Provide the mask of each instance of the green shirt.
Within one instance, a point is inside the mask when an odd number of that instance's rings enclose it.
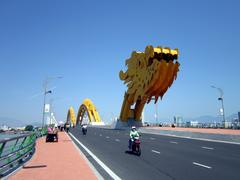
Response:
[[[134,130],[136,131],[132,131],[131,129],[130,134],[130,138],[131,138],[139,137],[139,135],[138,131]]]

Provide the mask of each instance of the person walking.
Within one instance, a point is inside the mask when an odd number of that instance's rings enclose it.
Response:
[[[69,133],[70,124],[67,122],[66,125],[66,132]]]

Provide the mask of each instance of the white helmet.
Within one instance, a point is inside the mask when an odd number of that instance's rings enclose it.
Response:
[[[136,131],[136,127],[134,126],[132,126],[131,129],[134,130],[135,129]]]

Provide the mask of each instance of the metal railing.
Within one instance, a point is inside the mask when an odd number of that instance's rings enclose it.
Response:
[[[30,133],[11,138],[6,138],[2,140],[0,140],[0,178],[5,176],[17,168],[26,161],[31,158],[31,157],[35,151],[35,145],[37,136],[38,136],[36,132],[32,132]]]

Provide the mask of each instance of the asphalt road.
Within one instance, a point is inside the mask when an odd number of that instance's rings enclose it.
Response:
[[[170,179],[183,180],[214,180],[212,179],[224,180],[228,179],[235,180],[240,180],[240,174],[239,170],[240,164],[240,145],[227,144],[221,143],[196,140],[165,136],[161,135],[145,134],[143,133],[141,137],[141,143],[142,155],[139,157],[130,153],[126,153],[128,144],[129,132],[125,130],[116,130],[97,128],[89,128],[86,136],[82,135],[80,128],[71,129],[71,133],[117,175],[123,179],[158,179],[166,180]],[[92,163],[103,177],[105,179],[110,179],[110,177],[90,156],[86,154],[86,156]]]

